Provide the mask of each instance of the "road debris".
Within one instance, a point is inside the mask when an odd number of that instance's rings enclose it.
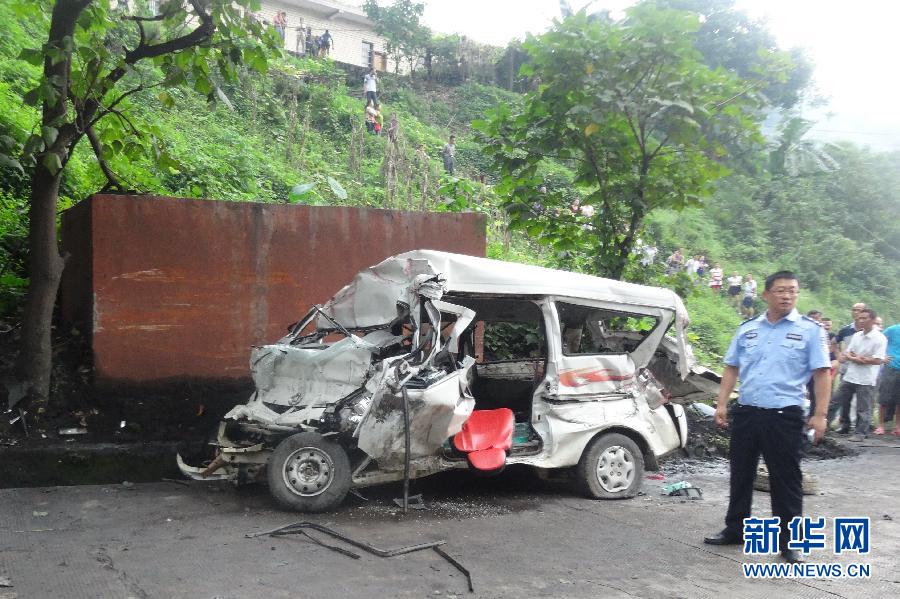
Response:
[[[756,477],[754,481],[754,489],[766,492],[770,492],[770,480],[768,471],[766,465],[759,465]],[[804,495],[815,495],[819,494],[818,484],[811,474],[807,473],[802,473],[802,491]]]
[[[442,540],[391,549],[381,549],[367,543],[353,539],[328,527],[312,522],[304,521],[282,526],[271,530],[244,534],[245,538],[255,538],[263,536],[283,536],[293,534],[301,534],[317,544],[355,559],[360,559],[360,555],[342,548],[326,544],[308,533],[307,529],[315,530],[335,538],[379,557],[392,557],[428,549],[432,549],[467,577],[469,591],[474,592],[473,585],[470,572],[451,556],[439,548],[447,542]]]
[[[6,588],[10,588],[14,586],[10,578],[4,576],[0,576],[0,587]]]
[[[420,493],[407,498],[406,505],[404,507],[404,498],[394,498],[393,501],[399,507],[406,509],[407,507],[414,510],[426,510],[427,508]]]
[[[691,483],[686,481],[680,481],[682,482],[675,483],[662,487],[662,494],[669,496],[683,496],[692,499],[702,499],[703,497],[702,490]]]
[[[314,543],[323,547],[355,559],[361,559],[360,555],[340,547],[327,544],[313,536],[304,530],[301,530],[300,533]]]
[[[258,533],[249,533],[245,535],[246,539],[266,535],[277,536],[291,534],[299,534],[302,529],[313,529],[343,541],[380,557],[391,557],[422,550],[447,543],[444,540],[391,549],[381,549],[363,542],[355,540],[327,527],[311,522],[304,521],[280,527],[269,531]]]
[[[84,435],[88,433],[87,429],[83,427],[72,427],[70,428],[63,428],[59,429],[58,434],[62,436]]]
[[[368,499],[364,496],[356,489],[351,488],[349,491],[350,494],[355,496],[361,500],[364,501],[368,501]]]
[[[466,576],[469,591],[474,593],[474,588],[470,572],[457,561],[438,546],[434,546],[432,549],[455,567]]]
[[[707,404],[699,402],[695,402],[689,405],[691,410],[704,417],[710,418],[714,417],[715,413],[715,408]]]

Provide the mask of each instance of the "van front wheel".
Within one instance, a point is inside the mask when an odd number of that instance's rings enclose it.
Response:
[[[582,492],[590,498],[615,499],[635,497],[641,486],[644,474],[644,464],[643,455],[635,442],[626,436],[618,433],[608,433],[595,438],[585,450],[577,467],[577,479]]]
[[[351,482],[351,474],[349,460],[345,450],[338,444],[312,432],[303,432],[288,437],[280,442],[271,455],[267,470],[267,477],[270,493],[279,504],[286,508],[302,512],[321,512],[336,508],[346,498]]]

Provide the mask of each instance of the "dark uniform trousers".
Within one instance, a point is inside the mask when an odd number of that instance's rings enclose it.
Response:
[[[800,465],[804,420],[802,407],[797,406],[775,409],[766,409],[736,404],[732,411],[730,454],[730,492],[729,507],[726,516],[726,528],[737,537],[743,536],[743,519],[751,516],[753,488],[760,455],[764,458],[769,474],[772,515],[781,517],[780,543],[783,549],[790,539],[788,525],[793,518],[802,514],[802,476]]]

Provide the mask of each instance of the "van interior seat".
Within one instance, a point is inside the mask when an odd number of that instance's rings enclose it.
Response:
[[[463,426],[461,430],[453,439],[453,445],[458,451],[466,453],[470,466],[478,470],[487,471],[493,471],[502,468],[505,464],[507,451],[511,448],[512,444],[514,427],[514,415],[511,409],[504,408],[489,410],[474,410]]]

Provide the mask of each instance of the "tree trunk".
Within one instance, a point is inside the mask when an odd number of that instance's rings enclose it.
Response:
[[[53,310],[64,263],[57,246],[56,227],[56,210],[61,171],[54,176],[42,165],[37,165],[34,174],[30,201],[29,262],[29,282],[22,329],[22,338],[17,370],[19,378],[28,385],[30,397],[34,399],[47,399],[49,395],[52,360],[51,333]]]
[[[42,110],[42,126],[56,129],[60,134],[52,145],[36,155],[36,165],[32,174],[29,216],[29,283],[22,327],[22,341],[16,366],[17,376],[26,384],[30,399],[45,400],[49,397],[52,360],[51,334],[53,310],[64,264],[57,245],[56,214],[62,169],[52,172],[44,164],[46,157],[53,155],[59,158],[59,164],[64,165],[71,150],[82,135],[68,126],[63,134],[68,108],[67,98],[71,65],[71,52],[65,40],[73,35],[78,17],[93,0],[58,0],[53,9],[48,37],[47,47],[64,51],[65,59],[53,61],[45,55],[43,72],[45,81],[49,83],[56,93],[56,100],[44,99]]]

